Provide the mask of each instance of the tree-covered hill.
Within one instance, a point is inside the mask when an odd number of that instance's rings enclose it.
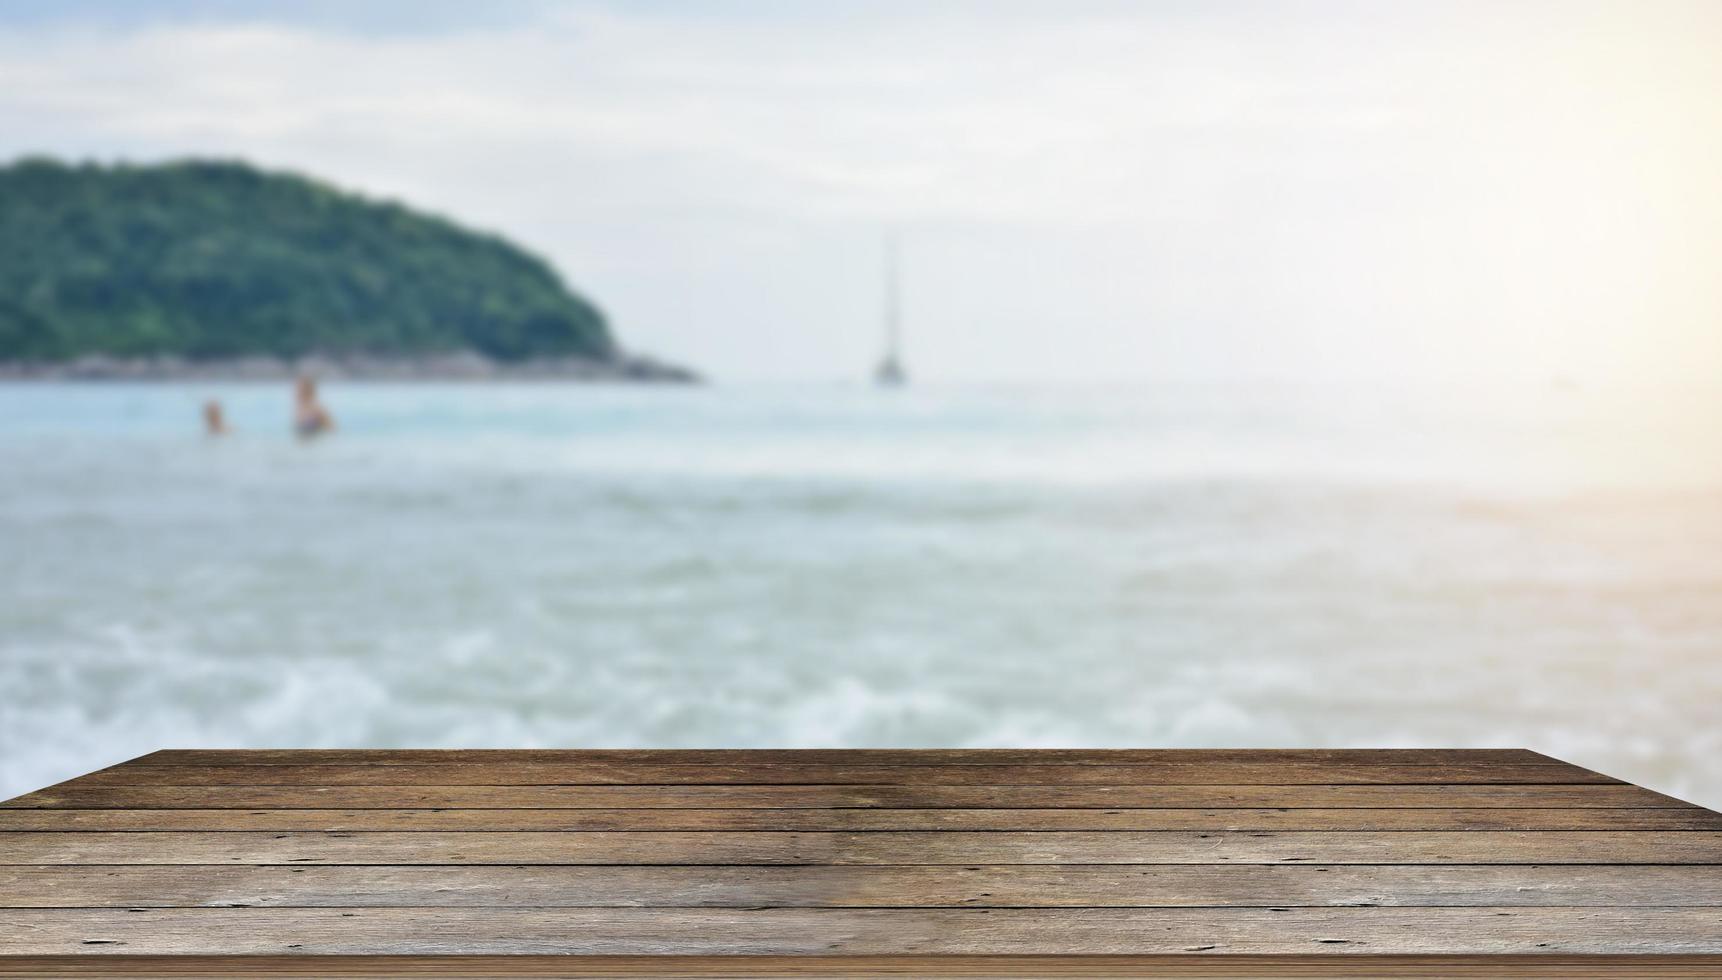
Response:
[[[398,205],[365,199],[302,177],[265,172],[240,163],[206,162],[110,166],[31,159],[0,167],[0,361],[58,361],[95,354],[124,358],[170,355],[199,360],[255,355],[295,358],[313,354],[415,355],[468,350],[502,362],[538,358],[614,359],[620,355],[600,311],[564,286],[547,263],[503,240]]]

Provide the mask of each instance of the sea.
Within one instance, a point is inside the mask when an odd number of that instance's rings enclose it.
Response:
[[[1426,381],[1234,379],[1055,385],[715,384],[701,387],[534,384],[328,383],[323,393],[340,429],[308,444],[289,434],[289,391],[280,384],[0,384],[0,798],[163,747],[1413,747],[1528,747],[1710,806],[1722,806],[1722,400],[1701,391],[1618,390],[1559,379]],[[234,431],[221,439],[201,434],[200,406],[221,399]]]

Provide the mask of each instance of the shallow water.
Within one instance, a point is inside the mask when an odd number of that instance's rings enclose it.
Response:
[[[309,447],[285,437],[286,392],[273,386],[0,386],[0,792],[7,796],[162,746],[1529,746],[1716,807],[1722,793],[1722,423],[1690,400],[1542,387],[1490,392],[1397,385],[1163,384],[1108,388],[716,387],[690,390],[551,386],[337,385],[326,391],[343,431]],[[198,402],[213,392],[224,398],[237,434],[212,442],[196,435]]]

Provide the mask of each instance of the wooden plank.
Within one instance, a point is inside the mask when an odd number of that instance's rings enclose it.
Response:
[[[421,765],[520,763],[622,762],[670,765],[723,765],[796,764],[892,766],[1066,764],[1207,764],[1222,762],[1370,765],[1569,765],[1563,761],[1524,749],[984,749],[219,749],[159,750],[128,761],[125,765]]]
[[[48,966],[140,963],[127,954],[249,955],[226,966],[251,975],[308,962],[316,976],[333,974],[331,956],[363,953],[442,972],[456,955],[495,954],[482,970],[514,973],[544,953],[676,957],[626,960],[549,957],[544,969],[619,969],[766,974],[787,963],[937,975],[969,956],[1018,954],[985,962],[1009,974],[1051,976],[1046,964],[1125,955],[1135,976],[1163,972],[1167,962],[1308,965],[1324,976],[1342,961],[1403,964],[1411,953],[1487,958],[1490,975],[1576,950],[1643,964],[1653,955],[1722,956],[1722,815],[1532,753],[1134,750],[876,752],[632,752],[225,753],[161,752],[6,803],[0,820],[0,956],[69,956]]]
[[[1573,955],[1569,954],[1395,955],[1356,953],[1340,956],[1191,953],[1170,956],[732,956],[707,957],[510,955],[505,957],[460,955],[316,956],[141,956],[128,954],[0,957],[0,977],[36,980],[46,977],[266,977],[270,978],[393,977],[489,978],[494,977],[579,978],[713,978],[818,977],[843,980],[886,977],[1099,980],[1106,978],[1334,978],[1541,978],[1557,980],[1580,978],[1714,978],[1722,974],[1722,955]]]
[[[1586,808],[1106,809],[647,809],[400,809],[396,810],[76,809],[0,809],[0,831],[557,831],[1036,831],[1193,830],[1224,831],[1722,830],[1722,814],[1695,807]]]
[[[642,865],[955,864],[1324,864],[1722,864],[1722,832],[1632,832],[1140,832],[1097,832],[932,832],[804,833],[544,832],[180,833],[7,832],[0,835],[0,864],[638,864]]]
[[[116,913],[106,910],[9,910],[9,927],[0,933],[0,955],[48,955],[72,953],[374,955],[410,953],[628,955],[992,955],[1175,954],[1193,952],[1340,954],[1386,951],[1459,955],[1548,953],[1722,954],[1722,909],[1714,908],[1485,908],[1093,909],[886,910],[878,909],[158,909]]]
[[[1164,785],[1433,784],[1619,784],[1619,780],[1566,765],[1349,765],[1318,763],[1215,763],[1120,765],[1021,765],[893,766],[781,764],[676,766],[619,762],[556,764],[497,762],[490,764],[400,765],[153,766],[130,764],[75,779],[73,786],[162,785],[211,786],[308,785],[331,786],[452,785],[848,785]]]
[[[369,787],[293,786],[60,786],[0,802],[0,807],[105,808],[274,808],[285,809],[516,808],[817,808],[850,807],[917,808],[1432,808],[1693,807],[1688,803],[1633,785],[1542,785],[1404,786],[732,786],[675,786],[509,787],[505,786]]]
[[[0,908],[256,907],[1099,907],[1506,906],[1517,907],[1713,906],[1722,899],[1722,866],[1487,866],[1271,865],[1134,867],[1110,865],[948,867],[619,867],[615,866],[475,867],[418,866],[262,867],[240,866],[0,866]]]

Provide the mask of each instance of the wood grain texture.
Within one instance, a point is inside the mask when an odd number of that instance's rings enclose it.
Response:
[[[1386,906],[1715,906],[1722,895],[1722,866],[1219,866],[1005,866],[927,867],[502,866],[498,867],[396,866],[283,867],[259,866],[0,866],[0,907],[28,908],[237,907],[813,907],[1021,907]]]
[[[150,833],[12,832],[0,834],[0,864],[417,864],[860,865],[1349,863],[1364,864],[1722,864],[1722,832],[1212,832],[952,832],[789,833],[767,832],[412,832]]]
[[[95,976],[111,978],[218,977],[318,978],[427,977],[490,980],[505,977],[564,978],[701,978],[819,977],[834,980],[892,977],[918,978],[1108,980],[1115,978],[1181,978],[1187,980],[1251,977],[1302,978],[1635,978],[1714,978],[1722,975],[1722,956],[1641,954],[1632,956],[1555,954],[1454,956],[1355,954],[1344,956],[1185,953],[1177,956],[761,956],[677,957],[520,955],[505,958],[455,955],[347,956],[143,956],[126,954],[25,957],[0,956],[0,978]]]
[[[0,975],[257,975],[821,976],[1396,975],[1704,975],[1689,968],[1722,968],[1722,815],[1525,750],[1168,750],[570,751],[161,751],[0,804]]]
[[[127,765],[91,774],[65,784],[73,786],[264,786],[382,786],[783,785],[1072,786],[1092,784],[1124,786],[1370,784],[1409,785],[1532,784],[1619,784],[1619,780],[1567,765],[1357,765],[1321,763],[1168,763],[1117,765],[957,765],[891,766],[815,764],[671,765],[620,762],[556,763],[497,762],[488,764],[399,765]]]
[[[281,909],[9,910],[0,955],[48,955],[69,953],[379,955],[410,953],[616,955],[1015,955],[1174,954],[1196,952],[1345,954],[1386,951],[1452,955],[1550,953],[1722,954],[1722,908],[1472,908],[936,909],[492,909]]]
[[[1225,831],[1722,830],[1722,814],[1696,807],[1658,808],[1573,808],[1077,809],[792,809],[361,809],[339,810],[141,809],[0,809],[0,831],[516,831],[1047,831],[1186,830]]]
[[[1572,765],[1527,749],[1050,749],[377,749],[235,749],[157,750],[121,765],[389,765],[606,762],[664,765],[733,765],[746,764],[934,766],[940,765],[1159,764],[1205,764],[1234,761],[1255,764],[1314,763],[1353,765]]]
[[[301,786],[68,786],[64,784],[0,803],[0,807],[97,808],[356,808],[379,809],[420,808],[675,808],[1117,808],[1441,808],[1692,807],[1688,803],[1633,785],[1511,785],[1113,786],[530,786],[381,786],[359,787]]]

